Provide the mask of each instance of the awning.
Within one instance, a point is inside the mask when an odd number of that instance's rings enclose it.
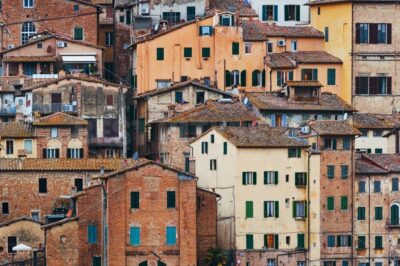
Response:
[[[64,63],[93,63],[97,61],[95,56],[91,55],[62,55],[62,59]]]
[[[21,244],[18,245],[13,247],[12,250],[15,251],[31,251],[32,249],[31,247],[21,243]]]

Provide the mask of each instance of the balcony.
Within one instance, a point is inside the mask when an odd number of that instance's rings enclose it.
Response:
[[[8,107],[0,108],[0,116],[15,116],[16,114],[16,108],[15,106],[13,107]]]
[[[386,223],[386,227],[389,229],[400,229],[400,218],[390,218],[392,219],[387,219]]]
[[[32,109],[33,112],[38,112],[42,114],[50,114],[58,112],[73,113],[77,113],[77,107],[76,105],[68,104],[61,104],[56,103],[58,104],[33,104]]]
[[[91,146],[110,147],[122,147],[123,145],[123,138],[121,137],[89,137],[88,142],[89,145]]]

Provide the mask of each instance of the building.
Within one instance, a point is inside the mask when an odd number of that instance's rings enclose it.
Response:
[[[354,115],[354,126],[360,130],[361,134],[355,141],[355,147],[357,151],[376,154],[383,153],[393,154],[394,153],[399,153],[399,143],[398,141],[399,137],[397,133],[398,129],[399,119],[400,118],[398,114],[370,114],[366,113],[364,114],[360,113]]]
[[[249,111],[246,108],[238,99],[221,99],[219,100],[210,100],[187,111],[176,113],[172,112],[171,115],[159,120],[154,121],[150,123],[151,129],[151,140],[148,144],[151,152],[149,156],[154,157],[164,163],[183,169],[188,173],[190,170],[190,151],[189,142],[204,133],[212,126],[241,126],[245,127],[250,126],[259,119]]]
[[[281,263],[292,265],[305,262],[308,248],[309,227],[308,218],[308,210],[307,177],[309,176],[307,151],[308,143],[300,139],[287,136],[284,129],[273,129],[265,126],[251,127],[231,127],[213,127],[191,142],[195,164],[195,170],[198,177],[198,186],[209,191],[214,191],[222,196],[218,204],[218,245],[224,249],[234,251],[230,259],[235,261],[235,265],[277,265]]]
[[[395,265],[399,263],[399,256],[400,250],[398,245],[400,224],[398,196],[399,192],[398,181],[400,156],[397,154],[360,154],[356,158],[355,162],[356,180],[355,178],[354,237],[355,263],[359,265],[365,264],[384,265]]]
[[[20,45],[28,42],[30,36],[36,33],[49,30],[53,32],[58,32],[67,36],[71,36],[78,41],[84,41],[96,45],[97,43],[97,31],[99,7],[87,1],[77,0],[50,0],[42,1],[32,0],[26,1],[4,0],[2,2],[0,19],[3,23],[1,29],[1,50],[11,49]]]
[[[7,122],[5,123],[0,123],[0,158],[18,158],[18,156],[25,156],[28,158],[37,158],[37,144],[34,129],[32,125],[27,123],[13,122]]]
[[[132,137],[135,141],[135,150],[141,154],[145,154],[150,151],[146,150],[150,136],[149,131],[145,125],[157,121],[177,112],[181,112],[190,110],[198,105],[203,104],[209,100],[216,100],[224,98],[231,98],[233,95],[196,81],[185,81],[166,88],[153,90],[146,93],[139,94],[134,97],[136,112],[137,114],[134,121],[134,133]]]
[[[264,121],[268,125],[272,127],[296,127],[300,126],[302,122],[312,119],[319,120],[342,120],[351,119],[354,109],[337,95],[327,92],[321,92],[321,85],[319,82],[307,81],[287,81],[284,85],[283,89],[279,91],[270,93],[268,92],[246,92],[244,102],[247,107]]]
[[[77,196],[77,217],[66,219],[55,224],[50,224],[45,226],[46,235],[55,240],[59,239],[61,235],[72,236],[63,243],[46,246],[47,261],[55,265],[65,265],[57,261],[64,247],[71,247],[72,258],[76,258],[78,265],[101,265],[101,262],[107,260],[108,265],[197,265],[197,244],[212,244],[216,241],[203,234],[207,228],[211,235],[216,229],[212,226],[217,217],[202,212],[208,212],[208,208],[214,209],[216,202],[216,194],[202,191],[196,192],[196,177],[165,165],[150,161],[142,161],[133,166],[102,177],[102,184],[89,187]],[[197,217],[207,218],[202,221],[202,229],[198,235]],[[107,223],[107,245],[104,247],[104,223]],[[103,205],[102,194],[106,195],[107,204]]]
[[[272,22],[282,26],[292,26],[304,24],[308,24],[310,18],[309,11],[309,7],[305,5],[309,1],[300,0],[296,0],[280,2],[255,0],[249,0],[252,7],[257,13],[261,21],[268,23]]]
[[[18,76],[20,75],[33,76],[37,78],[57,78],[60,71],[70,74],[75,73],[81,73],[102,75],[103,67],[103,47],[98,46],[88,42],[82,41],[78,41],[68,35],[63,35],[59,33],[41,32],[31,36],[29,40],[25,43],[4,51],[0,52],[2,59],[3,71],[5,76]]]
[[[398,59],[396,55],[399,51],[396,45],[398,24],[395,18],[399,8],[396,1],[341,1],[319,0],[310,2],[311,25],[317,29],[325,33],[325,41],[323,50],[343,60],[342,81],[343,98],[361,112],[380,113],[388,114],[398,112],[397,107],[398,83],[397,79]]]

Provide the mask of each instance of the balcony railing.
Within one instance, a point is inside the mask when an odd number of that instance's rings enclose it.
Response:
[[[94,146],[117,147],[122,147],[123,143],[123,138],[121,137],[89,137],[88,141],[89,145]]]
[[[400,228],[400,218],[389,218],[387,221],[387,228]]]
[[[16,107],[3,107],[5,108],[0,108],[0,116],[15,116],[16,114]]]
[[[76,105],[68,104],[60,104],[56,103],[58,104],[33,104],[32,109],[33,112],[38,112],[44,114],[49,114],[58,112],[75,113],[77,112],[77,107]]]

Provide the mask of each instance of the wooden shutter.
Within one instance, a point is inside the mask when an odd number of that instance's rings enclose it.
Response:
[[[301,158],[301,148],[298,148],[296,149],[297,153],[297,157],[300,158]]]
[[[258,70],[254,70],[252,73],[252,86],[256,86],[260,85],[258,83],[258,77],[260,73]]]
[[[369,94],[377,94],[379,93],[378,84],[378,77],[369,77]]]
[[[374,23],[370,23],[369,26],[369,43],[373,44],[377,44],[378,42],[378,24]]]
[[[140,196],[139,192],[135,191],[133,192],[131,192],[131,209],[138,209],[140,206]]]
[[[304,234],[299,234],[297,235],[297,239],[298,241],[297,246],[299,249],[303,249],[304,247]]]
[[[79,41],[83,40],[83,28],[74,28],[74,38],[75,40],[79,40]]]
[[[285,21],[288,21],[289,19],[289,7],[290,6],[286,5],[284,7],[284,15]]]
[[[158,61],[164,60],[164,48],[158,48],[156,49],[157,53],[157,60],[160,60]]]
[[[278,218],[279,216],[279,201],[275,201],[274,205],[275,209],[275,217]]]
[[[291,82],[293,79],[293,71],[289,71],[288,74],[288,78]]]
[[[169,245],[175,245],[176,243],[176,227],[167,227],[166,234],[166,244]]]
[[[293,208],[292,212],[293,216],[294,219],[296,216],[296,209],[297,201],[293,201],[293,205],[292,203]]]
[[[355,93],[357,94],[361,94],[361,77],[355,77]]]
[[[246,234],[246,249],[253,249],[253,235],[248,234],[247,236]]]
[[[282,72],[281,71],[277,71],[277,86],[281,86],[282,84]]]
[[[209,58],[210,56],[210,48],[208,47],[203,47],[202,50],[202,57],[205,58]]]
[[[245,185],[246,185],[246,172],[242,172],[242,184]]]
[[[360,32],[361,32],[360,27],[360,23],[356,23],[356,44],[359,44],[360,42],[361,35]]]
[[[332,149],[335,150],[337,149],[337,140],[338,139],[334,138],[332,140]]]
[[[274,5],[273,8],[273,19],[274,21],[278,21],[278,5]]]
[[[261,80],[262,84],[262,87],[265,87],[266,85],[266,73],[265,68],[262,72],[262,82]]]
[[[185,47],[184,50],[184,57],[187,58],[191,58],[192,56],[192,48],[190,47]]]
[[[304,203],[304,208],[305,212],[304,210],[305,218],[307,218],[308,214],[308,203],[306,200]]]
[[[268,217],[267,216],[267,203],[268,205],[267,201],[264,201],[264,206],[263,204],[264,208],[264,218]],[[265,171],[264,173],[266,173]]]
[[[226,155],[227,153],[227,148],[228,150],[227,143],[228,142],[224,142],[223,145],[223,154]]]
[[[67,150],[67,158],[71,158],[71,150],[69,147]]]
[[[167,191],[167,208],[175,208],[176,206],[176,195],[175,191]]]
[[[387,77],[387,94],[390,95],[392,94],[392,77]]]
[[[385,25],[387,25],[387,44],[391,44],[392,42],[392,24],[389,23]]]
[[[312,75],[312,77],[313,75],[312,80],[318,80],[318,69],[313,69]]]
[[[263,21],[267,21],[268,17],[267,19],[267,7],[268,6],[264,5],[262,7],[262,19]]]
[[[246,218],[252,218],[253,216],[253,202],[251,201],[246,201]]]
[[[280,235],[276,234],[274,236],[274,247],[275,249],[279,249],[279,236]]]
[[[43,149],[42,152],[42,158],[47,158],[47,149]]]
[[[300,5],[296,5],[295,7],[296,17],[296,21],[300,21]]]
[[[235,42],[232,42],[232,55],[239,55],[239,43]]]
[[[58,149],[55,149],[55,158],[60,158],[60,149],[56,148]]]
[[[275,184],[278,184],[279,178],[279,176],[278,171],[275,171],[274,174],[274,178]]]
[[[341,210],[347,210],[348,202],[348,200],[346,196],[342,196],[344,197],[341,197]]]
[[[257,183],[257,173],[255,172],[253,172],[253,185],[256,185]]]
[[[246,85],[246,70],[242,70],[244,71],[241,71],[240,78],[240,86],[245,87]]]
[[[231,82],[231,74],[229,70],[226,70],[225,73],[225,86],[228,87],[232,85]]]
[[[84,158],[84,149],[82,148],[80,149],[79,150],[79,158]]]

